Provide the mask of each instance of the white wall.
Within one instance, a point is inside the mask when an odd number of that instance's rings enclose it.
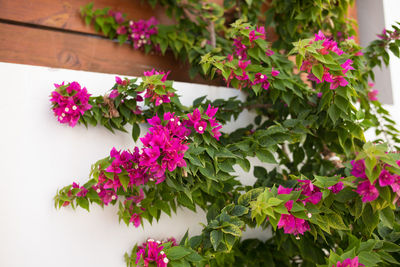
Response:
[[[77,81],[88,88],[91,94],[104,94],[114,83],[114,75],[4,63],[0,63],[0,84],[2,100],[0,106],[1,121],[0,148],[1,191],[0,196],[0,267],[7,267],[87,267],[94,266],[99,267],[124,266],[123,254],[131,249],[136,242],[142,242],[149,238],[163,239],[172,236],[180,239],[189,228],[192,235],[200,233],[201,229],[199,222],[205,222],[205,214],[201,211],[194,213],[183,208],[171,218],[163,215],[159,223],[151,226],[146,222],[142,228],[127,227],[123,224],[118,224],[117,207],[106,207],[104,210],[94,205],[89,213],[81,209],[74,211],[69,207],[57,211],[52,204],[56,190],[75,181],[83,183],[87,180],[91,164],[107,155],[112,147],[123,148],[131,148],[134,144],[129,135],[124,133],[112,134],[104,128],[97,127],[86,129],[83,125],[72,128],[57,122],[50,109],[49,95],[53,88],[53,83]],[[184,83],[175,83],[184,104],[189,105],[194,98],[205,95],[212,99],[240,95],[239,91],[230,89]],[[258,237],[266,240],[268,232],[259,229],[246,232],[246,237]],[[251,116],[246,114],[237,122],[245,125],[251,121]],[[243,181],[248,184],[253,181],[249,174]],[[232,129],[235,125],[231,125],[226,130]]]
[[[392,87],[392,93],[393,99],[392,101],[393,105],[389,105],[385,106],[390,110],[391,114],[395,119],[398,125],[400,125],[400,59],[395,56],[390,52],[391,56],[390,59],[390,63],[389,67],[391,72],[390,79],[387,80],[388,83],[391,83]],[[400,0],[383,0],[385,27],[390,30],[392,27],[396,22],[400,22]]]
[[[384,28],[391,29],[395,22],[400,22],[400,0],[357,0],[357,14],[359,26],[360,42],[362,46],[366,46],[370,41],[377,39],[376,34],[380,34]],[[385,104],[384,106],[389,112],[398,125],[400,125],[400,59],[396,57],[390,52],[390,63],[388,68],[384,67],[381,69],[378,67],[375,68],[376,81],[374,89],[379,90],[378,98]],[[372,131],[366,136],[373,136]]]

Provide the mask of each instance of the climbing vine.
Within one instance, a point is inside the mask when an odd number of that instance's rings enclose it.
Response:
[[[400,248],[397,244],[400,238],[400,172],[399,133],[393,120],[377,99],[377,91],[373,87],[373,66],[389,63],[388,49],[399,57],[400,31],[397,26],[380,34],[378,39],[364,49],[355,42],[353,24],[346,16],[351,0],[262,1],[225,1],[223,6],[203,1],[149,0],[153,7],[162,8],[176,21],[174,25],[161,25],[155,19],[132,21],[121,13],[105,9],[93,10],[93,3],[81,8],[81,13],[85,21],[107,36],[144,53],[172,53],[183,62],[190,62],[190,76],[202,75],[206,79],[213,79],[242,91],[247,96],[245,101],[233,98],[210,101],[205,96],[194,100],[191,106],[182,105],[166,70],[145,70],[141,79],[116,78],[114,86],[103,96],[93,96],[77,82],[57,84],[51,94],[52,109],[58,121],[70,125],[103,126],[112,131],[129,132],[138,145],[125,150],[110,149],[110,153],[92,165],[89,179],[82,185],[75,182],[60,189],[55,197],[55,207],[80,207],[89,211],[91,205],[119,205],[118,218],[128,225],[139,228],[144,221],[157,222],[163,212],[170,216],[179,206],[194,210],[201,209],[207,213],[207,222],[199,236],[185,235],[180,242],[166,236],[164,241],[149,239],[124,255],[128,266],[399,266]],[[255,114],[253,122],[227,134],[222,127],[246,110]],[[243,230],[258,227],[271,230],[270,238],[264,242],[256,239],[241,239]],[[252,168],[257,181],[251,186],[243,186],[234,169],[235,164],[248,173]],[[367,141],[363,133],[370,129],[375,130],[376,138]],[[276,167],[252,166],[255,158]],[[149,125],[147,132],[141,135],[139,126],[142,122]]]

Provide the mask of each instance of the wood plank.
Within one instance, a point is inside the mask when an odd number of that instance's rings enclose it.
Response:
[[[356,1],[354,1],[353,5],[349,7],[347,14],[347,16],[350,20],[354,20],[356,24],[357,25],[353,25],[355,29],[356,33],[355,40],[357,44],[360,44],[359,39],[359,30],[358,25],[357,10]]]
[[[170,24],[174,22],[166,16],[162,8],[152,9],[150,5],[145,1],[137,0],[39,0],[0,0],[0,19],[25,23],[64,29],[74,31],[95,34],[101,34],[96,32],[92,26],[86,26],[83,21],[80,15],[80,7],[90,2],[94,2],[95,9],[109,7],[114,11],[122,12],[127,14],[127,18],[135,20],[144,19],[148,19],[154,15],[162,24]]]
[[[147,55],[140,51],[134,50],[127,44],[122,46],[107,39],[70,33],[42,29],[38,29],[15,25],[0,23],[0,61],[5,62],[33,65],[82,70],[104,73],[116,73],[122,75],[138,76],[142,75],[144,70],[150,70],[154,68],[158,70],[171,70],[170,78],[174,80],[207,84],[222,84],[219,82],[213,82],[207,81],[199,77],[193,80],[189,78],[187,65],[181,63],[174,59],[173,55],[169,54],[165,56],[155,55]]]

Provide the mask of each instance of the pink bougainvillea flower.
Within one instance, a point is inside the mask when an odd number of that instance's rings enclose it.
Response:
[[[252,81],[252,85],[255,85],[260,83],[264,83],[268,82],[267,79],[268,79],[267,75],[260,73],[256,73],[255,76],[255,78],[253,82]]]
[[[351,59],[347,59],[341,66],[344,70],[342,71],[344,75],[345,74],[348,72],[346,71],[353,70],[355,69],[351,66],[353,63],[353,61]]]
[[[301,71],[305,71],[309,73],[311,72],[313,64],[308,60],[304,60],[302,63],[301,67],[300,68]]]
[[[314,40],[317,41],[321,40],[325,40],[326,38],[324,34],[320,29],[316,35],[315,33],[315,37]]]
[[[366,266],[358,262],[358,257],[356,256],[355,258],[351,259],[352,258],[348,258],[344,260],[343,261],[343,262],[338,261],[337,264],[332,266],[333,267],[353,267]]]
[[[163,244],[171,242],[171,246],[176,246],[176,242],[170,241],[168,240],[164,242],[156,241],[152,239],[148,239],[147,241],[137,248],[135,264],[140,266],[144,265],[145,267],[152,266],[163,267],[167,267],[169,260],[163,250],[164,248]]]
[[[205,132],[207,126],[207,122],[205,121],[198,121],[200,122],[196,122],[194,125],[195,130],[199,133],[202,134]]]
[[[268,82],[264,82],[262,85],[262,87],[264,90],[268,90],[270,85],[271,84],[267,81]]]
[[[344,186],[343,182],[339,181],[338,183],[332,186],[328,187],[329,191],[330,189],[332,193],[336,194],[340,192],[344,187]]]
[[[330,86],[330,89],[333,90],[340,86],[343,87],[347,85],[348,83],[348,81],[342,76],[334,76],[333,79],[333,81]]]
[[[370,202],[374,200],[379,197],[379,192],[375,186],[371,184],[369,180],[362,181],[364,182],[359,183],[356,191],[361,197],[362,195],[362,201],[365,202]]]
[[[212,129],[213,137],[217,140],[219,140],[220,136],[222,135],[220,131],[218,131],[222,128],[221,124],[220,126],[218,126]]]
[[[279,185],[277,192],[279,194],[289,194],[294,190],[291,188],[286,188],[281,185]]]
[[[139,214],[135,213],[133,214],[132,215],[129,221],[129,222],[133,223],[136,228],[138,228],[140,226],[141,222],[141,218]]]
[[[84,113],[92,107],[89,103],[90,94],[88,94],[86,88],[81,88],[78,82],[73,82],[66,85],[62,84],[58,85],[55,85],[56,89],[51,93],[51,97],[52,107],[54,113],[60,123],[68,123],[72,128],[76,125],[80,118]]]
[[[275,52],[273,50],[267,49],[266,53],[265,51],[266,56],[270,56],[274,55]]]
[[[205,110],[205,114],[211,118],[212,117],[214,117],[218,110],[218,107],[216,108],[213,107],[209,104],[206,111]]]
[[[151,41],[150,37],[153,35],[157,34],[158,32],[157,26],[158,22],[154,17],[152,17],[148,20],[141,20],[134,22],[135,21],[130,21],[129,23],[129,27],[128,31],[129,31],[128,39],[131,40],[135,49],[138,49],[142,48],[146,45],[151,45]]]
[[[120,164],[119,160],[114,160],[111,165],[107,167],[106,171],[109,172],[115,173],[117,174],[122,172],[122,170],[120,168]]]
[[[148,123],[153,126],[156,126],[161,124],[161,119],[157,116],[153,116],[152,118],[147,120]]]
[[[240,38],[235,38],[233,41],[233,42],[235,53],[239,60],[246,60],[247,58],[247,52],[246,54],[247,49],[246,45],[245,45],[242,43]]]
[[[119,26],[116,31],[117,34],[119,35],[123,35],[127,33],[128,31],[126,27],[124,26]]]
[[[312,184],[313,183],[309,180],[298,180],[299,183],[301,187],[295,190],[301,190],[301,194],[308,197],[303,200],[302,201],[304,205],[309,202],[315,205],[319,203],[322,198],[322,193],[318,187]]]
[[[119,93],[117,89],[116,89],[112,90],[112,91],[109,96],[109,98],[113,99],[117,97],[118,95],[119,97]]]
[[[377,96],[379,92],[379,91],[375,89],[368,92],[368,99],[371,101],[378,101],[378,97]]]
[[[78,197],[85,197],[87,195],[88,191],[85,187],[81,186],[83,187],[80,187],[80,191],[75,195]]]
[[[322,92],[318,92],[317,95],[318,98],[321,98],[323,94]]]
[[[388,170],[384,169],[383,168],[379,176],[379,184],[381,187],[391,185],[395,182],[395,176],[391,174]]]
[[[279,75],[280,71],[276,70],[275,71],[273,67],[272,69],[271,74],[273,77],[277,77],[275,76]]]
[[[282,214],[280,219],[277,225],[279,229],[283,228],[284,229],[284,233],[288,234],[299,235],[299,234],[303,235],[305,231],[306,233],[310,228],[307,221],[303,219],[300,219],[295,217],[291,214]]]
[[[238,63],[238,67],[244,71],[251,62],[250,60],[246,61],[239,60]]]
[[[398,194],[400,197],[400,177],[399,175],[395,175],[394,180],[394,182],[390,185],[392,189],[393,192]]]
[[[189,120],[192,124],[196,124],[195,123],[201,120],[201,114],[200,112],[197,108],[193,110],[192,114],[190,113],[186,116],[188,116]]]
[[[351,171],[351,175],[352,175],[359,178],[367,178],[365,171],[365,162],[362,158],[361,160],[355,161],[351,161],[351,164],[353,167]]]

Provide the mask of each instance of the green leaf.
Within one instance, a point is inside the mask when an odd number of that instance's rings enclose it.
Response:
[[[362,215],[362,221],[364,222],[365,226],[365,230],[369,231],[368,232],[368,234],[371,234],[377,226],[379,222],[379,216],[378,212],[373,212],[371,205],[366,205],[364,209],[364,211]]]
[[[189,239],[189,243],[191,247],[191,248],[196,249],[201,244],[203,237],[202,235],[197,235],[199,236],[194,236]]]
[[[87,209],[85,210],[89,211],[89,202],[87,198],[85,197],[77,197],[76,200],[77,204],[84,209]]]
[[[365,252],[363,251],[358,255],[360,263],[361,263],[367,266],[376,266],[377,263],[381,262],[380,258],[377,253],[373,252]]]
[[[250,165],[249,159],[248,161],[246,158],[244,159],[237,158],[239,159],[236,159],[237,164],[239,164],[239,165],[245,172],[249,172],[251,166]]]
[[[184,257],[192,253],[193,252],[189,249],[180,246],[176,246],[165,250],[165,252],[167,256],[168,259],[173,261],[176,260],[182,259]]]
[[[328,214],[324,217],[326,218],[329,225],[331,227],[335,229],[342,230],[348,230],[349,228],[345,225],[341,216],[336,213],[330,213],[332,214]]]
[[[136,123],[135,122],[132,126],[132,137],[135,142],[137,141],[140,134],[140,128],[138,124]]]
[[[212,232],[211,230],[210,237],[211,244],[212,244],[215,251],[217,250],[217,248],[221,241],[223,236],[223,233],[221,231],[217,230],[213,230]]]
[[[122,186],[123,186],[124,190],[126,191],[130,180],[128,176],[129,175],[120,175],[118,176]]]
[[[256,155],[259,160],[266,163],[272,163],[277,164],[277,162],[274,157],[272,153],[268,150],[264,149],[260,149],[256,151]]]
[[[384,225],[391,229],[393,229],[393,226],[395,218],[393,210],[392,210],[389,206],[384,209],[380,211],[379,210],[379,214],[380,218]]]
[[[341,112],[339,108],[338,109],[336,105],[331,105],[328,110],[328,112],[329,116],[334,124],[336,124],[336,123],[340,116]]]
[[[241,205],[236,205],[230,213],[231,215],[236,216],[241,216],[248,213],[248,208],[245,207]]]
[[[242,232],[238,226],[231,224],[229,226],[222,228],[222,232],[226,233],[224,234],[229,234],[240,237],[242,234]]]
[[[313,65],[312,69],[312,73],[318,78],[318,80],[322,81],[322,77],[324,73],[324,67],[320,64],[315,64],[317,65]]]

